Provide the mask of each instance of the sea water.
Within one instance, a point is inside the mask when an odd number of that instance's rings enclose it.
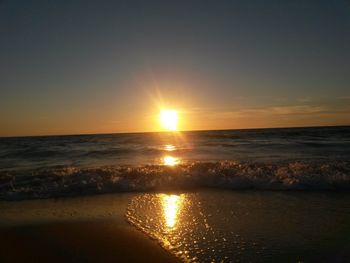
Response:
[[[114,134],[61,136],[0,138],[0,199],[13,200],[102,193],[110,192],[151,191],[170,189],[179,190],[208,187],[220,189],[306,190],[335,190],[348,191],[350,187],[350,127],[321,127],[313,128],[262,129],[152,133]]]

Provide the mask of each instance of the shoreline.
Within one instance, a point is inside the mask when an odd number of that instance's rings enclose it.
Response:
[[[195,259],[200,262],[214,260],[219,262],[234,259],[243,262],[255,261],[268,262],[287,262],[291,261],[320,262],[349,262],[349,205],[350,196],[346,194],[334,194],[322,192],[305,193],[279,192],[210,190],[206,189],[200,191],[188,192],[109,194],[59,199],[46,199],[15,202],[0,202],[0,262],[169,262],[178,262],[189,259]]]

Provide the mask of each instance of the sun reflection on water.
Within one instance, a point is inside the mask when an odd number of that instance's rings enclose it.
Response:
[[[179,213],[181,212],[181,208],[183,204],[184,199],[184,195],[178,195],[170,194],[172,195],[165,194],[161,194],[160,196],[161,202],[163,209],[163,214],[165,222],[165,224],[168,229],[168,230],[172,230],[175,226],[177,222]]]
[[[172,151],[176,150],[176,149],[175,145],[170,144],[166,144],[165,146],[164,144],[164,150],[167,151]]]
[[[171,156],[164,156],[162,160],[163,164],[167,166],[175,166],[175,165],[179,164],[180,160],[179,158]]]

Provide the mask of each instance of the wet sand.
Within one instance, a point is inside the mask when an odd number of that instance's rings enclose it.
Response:
[[[172,256],[163,249],[154,241],[130,226],[122,225],[111,222],[94,221],[96,222],[82,222],[46,224],[41,225],[19,226],[0,229],[0,245],[1,249],[0,258],[0,262],[89,262],[178,262],[178,260]]]
[[[33,262],[37,263],[44,262],[154,262],[179,262],[176,258],[162,248],[157,241],[153,240],[126,222],[125,213],[130,198],[136,194],[116,194],[112,195],[103,195],[41,200],[33,200],[14,202],[0,202],[0,263]]]

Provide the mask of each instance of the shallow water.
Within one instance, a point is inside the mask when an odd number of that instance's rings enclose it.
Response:
[[[150,236],[158,241],[161,245],[184,261],[204,262],[347,262],[350,258],[350,196],[345,194],[313,193],[300,193],[243,191],[243,192],[208,190],[210,191],[141,194],[133,198],[128,206],[127,217],[130,222]]]

